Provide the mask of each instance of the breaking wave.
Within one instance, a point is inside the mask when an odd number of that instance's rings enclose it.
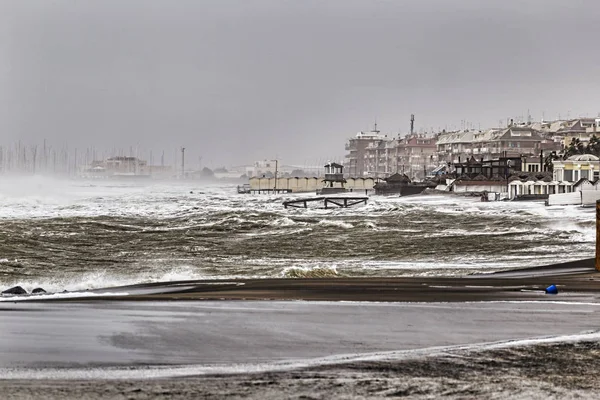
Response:
[[[150,183],[145,186],[127,186],[65,181],[46,183],[34,180],[29,187],[8,188],[0,194],[0,288],[18,284],[28,288],[41,286],[50,290],[74,290],[170,280],[271,277],[450,275],[509,267],[524,267],[591,257],[594,251],[595,233],[595,210],[572,207],[546,207],[540,202],[480,202],[476,199],[441,195],[413,196],[404,198],[371,196],[367,204],[345,209],[284,209],[282,201],[307,195],[259,196],[237,194],[234,186],[202,186],[186,183],[169,185]]]

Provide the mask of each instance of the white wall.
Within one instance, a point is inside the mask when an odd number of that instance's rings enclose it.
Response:
[[[576,191],[576,192],[556,194],[549,195],[548,202],[548,206],[559,205],[580,205],[582,202],[582,192]],[[589,192],[592,193],[599,193],[597,192]]]

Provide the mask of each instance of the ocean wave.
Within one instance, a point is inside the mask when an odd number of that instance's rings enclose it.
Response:
[[[52,290],[73,290],[163,280],[246,277],[279,277],[286,268],[308,268],[336,266],[336,272],[351,276],[405,276],[409,274],[459,274],[474,268],[481,271],[514,266],[532,266],[563,254],[593,255],[595,236],[595,213],[579,207],[549,208],[538,202],[480,202],[476,199],[451,196],[370,197],[366,206],[331,209],[284,209],[282,199],[303,197],[307,194],[292,194],[284,196],[257,196],[237,194],[234,186],[201,186],[191,181],[175,185],[151,184],[140,187],[128,187],[99,182],[86,186],[81,182],[61,182],[52,187],[34,185],[26,190],[8,189],[0,194],[0,217],[3,225],[0,240],[0,284],[7,287],[14,284],[48,287]],[[181,264],[191,266],[188,270],[179,270]]]
[[[316,266],[314,267],[293,267],[285,268],[282,272],[281,276],[285,278],[324,278],[337,277],[341,276],[337,270],[336,266]]]
[[[53,277],[41,277],[9,280],[1,283],[5,288],[0,290],[5,290],[11,287],[20,286],[29,292],[36,288],[42,288],[50,293],[59,293],[65,291],[70,292],[109,288],[145,283],[168,282],[207,279],[215,279],[215,277],[207,276],[196,269],[192,267],[174,267],[176,268],[134,273],[118,273],[113,271],[101,270],[79,273],[73,273],[65,275]]]
[[[345,229],[350,229],[354,227],[351,223],[346,222],[339,220],[331,220],[325,219],[318,222],[318,224],[322,226],[333,227],[337,227]]]

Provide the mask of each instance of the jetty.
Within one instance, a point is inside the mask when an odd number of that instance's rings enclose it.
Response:
[[[308,203],[320,203],[322,202],[325,209],[332,207],[345,208],[359,204],[366,204],[369,197],[359,197],[337,196],[320,196],[316,197],[297,199],[282,202],[285,208],[291,207],[292,208],[308,208]]]

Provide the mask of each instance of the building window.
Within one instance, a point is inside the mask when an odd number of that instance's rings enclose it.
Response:
[[[581,170],[580,173],[580,179],[584,178],[589,179],[589,171],[587,170]]]
[[[564,181],[569,181],[569,182],[573,180],[573,171],[571,170],[564,170]]]

